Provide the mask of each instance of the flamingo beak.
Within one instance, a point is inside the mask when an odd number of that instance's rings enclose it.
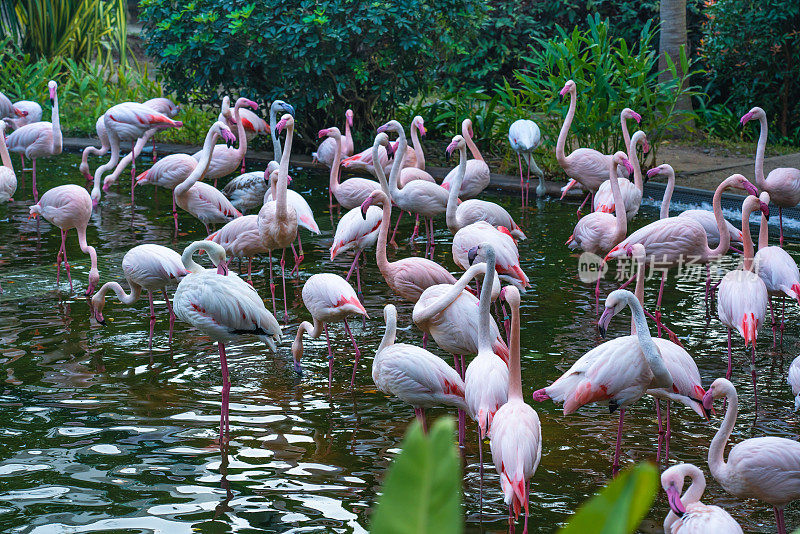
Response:
[[[680,499],[680,492],[674,485],[670,485],[670,486],[666,491],[670,508],[678,517],[682,517],[686,513],[686,509]]]
[[[769,208],[767,204],[763,202],[760,202],[760,210],[762,214],[763,214],[767,221],[769,220]]]
[[[759,196],[758,189],[751,183],[745,179],[744,181],[743,188],[744,189],[746,190],[748,194],[758,197]]]
[[[606,338],[607,329],[614,314],[614,309],[612,308],[606,307],[603,312],[598,322],[598,330],[602,338]]]
[[[392,159],[394,158],[395,153],[395,149],[392,144],[393,143],[388,143],[387,147],[386,145],[387,158]]]
[[[642,119],[641,115],[636,112],[632,112],[632,118],[637,122],[635,123],[640,124]]]
[[[329,131],[328,129],[323,129],[318,131],[318,138],[322,138],[327,136]]]
[[[702,401],[703,406],[706,411],[709,411],[713,409],[713,391],[710,387],[709,389],[704,395]]]
[[[372,204],[373,200],[373,198],[372,197],[368,197],[362,204],[360,209],[362,217],[366,222],[367,216],[366,218],[368,208]]]
[[[744,125],[751,120],[752,116],[752,112],[748,112],[741,117],[740,121],[741,125]]]
[[[382,133],[388,130],[389,124],[387,123],[381,126],[377,129],[377,133]]]
[[[475,246],[468,251],[468,262],[471,266],[472,265],[477,255],[479,247]]]

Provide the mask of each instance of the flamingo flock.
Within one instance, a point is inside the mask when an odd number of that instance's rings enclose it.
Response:
[[[541,416],[525,398],[521,369],[534,364],[522,346],[523,298],[536,298],[516,243],[534,235],[498,203],[479,198],[490,182],[490,168],[475,142],[472,121],[466,117],[445,152],[458,152],[459,161],[440,184],[426,171],[421,137],[425,135],[424,119],[418,116],[410,123],[411,147],[402,123],[392,119],[376,129],[373,145],[355,153],[353,110],[346,110],[343,134],[335,125],[319,131],[320,144],[314,159],[330,168],[328,191],[332,222],[334,203],[347,211],[339,218],[329,246],[330,260],[349,253],[346,276],[327,271],[306,278],[300,299],[311,320],[297,323],[287,362],[302,381],[305,338],[326,338],[330,395],[335,358],[352,360],[351,390],[363,356],[371,357],[371,376],[377,390],[410,406],[425,429],[428,408],[447,407],[458,411],[458,442],[463,449],[469,425],[478,442],[482,500],[485,441],[499,478],[511,533],[524,510],[523,532],[527,532],[533,487],[542,456],[559,445],[542,434]],[[740,173],[729,176],[715,189],[712,210],[687,210],[671,217],[670,201],[676,172],[667,163],[645,171],[648,177],[663,175],[668,181],[659,219],[628,233],[643,200],[643,173],[638,150],[650,148],[645,131],[628,132],[628,120],[641,124],[644,117],[627,107],[619,114],[623,150],[608,155],[590,148],[567,149],[570,127],[577,115],[579,87],[570,79],[559,93],[571,99],[554,154],[569,181],[562,191],[580,186],[587,194],[565,246],[610,261],[635,263],[636,275],[601,301],[600,279],[595,282],[596,327],[604,338],[614,317],[631,310],[630,334],[605,341],[574,360],[560,376],[541,361],[535,364],[554,379],[531,389],[533,402],[554,401],[566,417],[593,403],[619,413],[610,471],[614,477],[625,462],[622,452],[625,417],[646,395],[655,399],[658,434],[657,462],[669,462],[673,401],[707,420],[713,414],[714,400],[725,398],[724,420],[709,446],[707,464],[713,479],[734,498],[759,500],[773,507],[778,532],[786,532],[784,508],[800,496],[800,441],[762,435],[738,442],[724,458],[736,421],[740,397],[730,380],[734,372],[733,333],[738,333],[749,349],[754,411],[758,415],[756,343],[770,311],[774,347],[783,342],[786,296],[800,303],[800,270],[784,246],[782,219],[779,245],[768,245],[769,203],[782,208],[800,204],[800,170],[779,168],[764,178],[763,162],[767,133],[766,113],[756,106],[741,118],[742,125],[756,118],[761,123],[753,183]],[[25,100],[13,104],[0,93],[0,201],[11,201],[18,185],[9,151],[32,160],[32,218],[41,217],[61,230],[61,244],[56,257],[56,284],[60,284],[62,261],[71,292],[73,287],[65,240],[73,227],[91,264],[85,291],[94,319],[105,328],[106,298],[111,293],[128,306],[148,292],[148,349],[152,349],[156,319],[153,292],[163,293],[169,317],[169,344],[178,319],[216,343],[222,380],[219,447],[231,439],[229,405],[232,381],[225,345],[256,336],[271,352],[284,353],[290,310],[298,311],[287,277],[302,281],[304,254],[299,230],[321,233],[305,194],[288,188],[296,117],[294,107],[278,99],[269,106],[268,120],[258,117],[256,101],[224,96],[217,120],[211,121],[200,152],[165,156],[137,176],[135,159],[160,130],[182,127],[178,106],[166,99],[122,103],[109,108],[95,123],[101,148],[87,147],[77,170],[88,183],[58,185],[38,197],[36,159],[57,157],[62,149],[56,82],[50,82],[51,122],[41,122],[41,107]],[[130,164],[132,210],[135,186],[150,185],[171,191],[175,238],[179,230],[177,207],[201,224],[206,236],[178,252],[162,244],[144,243],[127,250],[118,273],[99,273],[96,249],[88,243],[87,230],[94,211],[110,200],[101,196]],[[704,291],[708,322],[715,301],[719,322],[727,331],[727,373],[704,389],[697,363],[667,324],[661,308],[668,272],[680,270],[688,261],[707,269]],[[701,502],[707,481],[700,467],[685,462],[665,469],[660,479],[671,511],[664,521],[665,532],[742,532],[741,526],[722,508]],[[535,195],[542,199],[549,189],[533,156],[543,140],[535,121],[522,118],[511,125],[507,139],[518,156],[522,209],[531,208],[528,183],[532,172],[539,180]],[[414,306],[410,321],[423,333],[419,345],[395,341],[404,320],[392,302],[377,307],[361,281],[363,269],[371,269],[372,248],[377,269],[393,294]],[[393,209],[416,216],[413,244],[421,219],[426,231],[423,255],[389,254]],[[348,320],[359,317],[365,330],[382,310],[385,326],[378,350],[364,355]],[[249,140],[270,134],[275,158],[262,170],[244,173]],[[724,219],[720,199],[728,188],[743,191],[741,230]],[[663,270],[654,315],[645,307],[645,266],[657,262]],[[741,255],[742,263],[713,286],[708,265],[733,252]],[[271,307],[253,286],[253,260],[268,255],[262,276],[269,279]],[[436,261],[435,248],[445,231],[450,233],[452,263],[459,273]],[[354,352],[336,355],[328,331],[341,323]],[[786,379],[800,408],[800,357],[791,364]],[[283,326],[279,320],[272,254],[279,254]],[[757,251],[749,228],[752,214],[761,215]],[[215,267],[206,269],[194,260],[196,253],[205,254]],[[429,348],[429,343],[453,357],[453,367]],[[231,270],[234,258],[247,261],[246,276],[240,262],[241,276]],[[374,180],[358,176],[341,179],[345,170],[370,173]],[[106,157],[110,158],[91,172],[89,156]],[[295,265],[286,275],[287,248],[291,250]],[[216,185],[237,171],[222,190]],[[780,322],[773,310],[781,299]],[[127,280],[128,292],[114,277]],[[445,223],[437,233],[433,222]],[[692,483],[683,493],[685,477]],[[634,292],[624,289],[635,280]]]

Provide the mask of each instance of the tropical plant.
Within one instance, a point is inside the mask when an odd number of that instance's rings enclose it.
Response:
[[[290,101],[305,119],[297,124],[309,141],[315,140],[317,129],[340,123],[346,109],[352,108],[361,127],[371,129],[392,114],[398,104],[412,98],[429,85],[452,52],[474,33],[484,8],[484,0],[410,0],[406,2],[353,2],[349,0],[332,0],[322,3],[315,0],[271,0],[249,3],[226,0],[197,0],[177,4],[171,0],[143,0],[140,5],[145,26],[143,33],[148,53],[157,59],[171,89],[181,94],[191,94],[205,102],[217,102],[220,92],[240,94],[265,102],[280,98]]]
[[[126,0],[0,0],[0,26],[4,35],[12,37],[14,42],[26,53],[35,59],[45,58],[51,60],[62,58],[82,62],[97,60],[109,66],[115,53],[124,66],[128,56]]]

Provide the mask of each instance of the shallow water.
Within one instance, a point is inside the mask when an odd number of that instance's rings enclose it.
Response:
[[[421,334],[410,322],[411,305],[395,300],[375,267],[373,253],[363,274],[368,321],[350,323],[364,354],[353,393],[349,389],[352,351],[342,326],[332,325],[331,334],[337,356],[332,397],[328,397],[325,340],[307,341],[302,380],[296,377],[289,364],[290,342],[300,321],[309,318],[299,299],[303,281],[316,272],[346,273],[351,258],[327,259],[336,213],[327,212],[327,176],[295,169],[292,187],[309,197],[323,235],[316,237],[301,229],[306,258],[299,277],[288,278],[290,321],[277,356],[255,339],[230,346],[228,353],[232,376],[230,449],[224,462],[217,443],[221,381],[217,352],[210,340],[179,322],[171,348],[167,340],[168,320],[159,297],[152,367],[147,349],[147,300],[126,307],[110,296],[106,308],[107,327],[95,323],[83,296],[89,261],[79,250],[74,232],[67,239],[76,290],[71,294],[65,280],[56,288],[54,261],[60,233],[44,221],[29,220],[30,175],[8,206],[0,207],[0,319],[1,360],[7,377],[2,387],[0,419],[0,530],[11,532],[63,533],[82,532],[365,532],[382,478],[414,413],[408,407],[377,392],[370,378],[371,358],[383,332],[381,306],[392,300],[399,307],[399,341],[421,344]],[[594,288],[577,280],[577,255],[569,255],[564,243],[575,222],[575,206],[554,201],[536,203],[522,215],[517,196],[487,195],[508,208],[529,234],[519,249],[533,288],[523,298],[523,383],[526,396],[549,383],[581,355],[601,342],[595,327]],[[579,504],[608,481],[617,417],[598,407],[588,407],[566,417],[550,402],[534,405],[542,420],[543,458],[532,484],[530,531],[553,532]],[[101,282],[121,279],[120,258],[133,245],[154,242],[178,249],[205,235],[201,224],[185,213],[180,213],[180,237],[173,243],[169,197],[162,189],[155,201],[153,187],[138,189],[132,227],[128,192],[125,185],[106,195],[87,232],[100,257]],[[773,351],[768,328],[762,330],[759,345],[759,389],[761,412],[754,423],[751,382],[740,339],[736,339],[735,380],[743,407],[731,441],[769,434],[797,438],[797,421],[785,372],[797,350],[796,304],[787,303],[788,323],[783,352]],[[665,297],[665,317],[698,363],[705,386],[725,372],[725,330],[715,318],[706,329],[701,283],[669,281]],[[748,532],[774,532],[772,509],[756,501],[741,502],[725,493],[709,474],[705,462],[708,445],[720,421],[719,414],[709,425],[685,407],[673,407],[671,462],[690,461],[705,469],[709,484],[703,501],[726,507]],[[477,440],[470,427],[465,459],[465,510],[468,532],[505,531],[507,515],[488,452],[482,522],[478,502]],[[655,458],[656,430],[653,402],[647,397],[627,411],[623,448],[625,464]],[[39,192],[63,183],[83,184],[76,154],[39,162]],[[449,252],[449,235],[442,220],[437,225],[437,260],[455,271]],[[668,507],[662,492],[642,528],[658,532]],[[628,312],[613,320],[610,337],[628,334]],[[394,257],[422,254],[424,244],[413,248],[404,240]],[[637,227],[657,217],[655,209],[646,206],[633,224]],[[795,505],[786,512],[789,528],[800,526],[800,512]],[[254,279],[259,292],[267,301],[270,292],[261,274]],[[646,295],[652,309],[658,284],[651,280]],[[409,236],[412,221],[404,216],[402,235]],[[430,410],[432,419],[447,411]],[[615,283],[601,285],[605,295]]]

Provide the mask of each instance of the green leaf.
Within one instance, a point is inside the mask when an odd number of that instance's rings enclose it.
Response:
[[[462,478],[460,461],[453,438],[455,426],[452,418],[440,418],[433,425],[429,435],[423,434],[420,424],[416,421],[410,426],[402,445],[402,451],[394,461],[388,472],[380,499],[372,519],[371,532],[375,534],[457,534],[463,532],[463,516],[461,508],[462,493],[461,484]]]
[[[600,534],[624,534],[634,532],[651,507],[658,490],[659,478],[657,467],[650,463],[643,463],[625,470],[597,494],[579,508],[566,527],[560,530],[560,534],[583,534],[589,532]]]

